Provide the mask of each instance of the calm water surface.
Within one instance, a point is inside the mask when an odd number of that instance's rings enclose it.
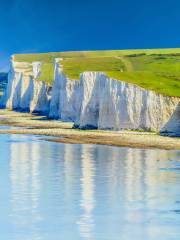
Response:
[[[77,240],[81,239],[90,240],[180,240],[180,151],[147,150],[89,145],[76,145],[53,143],[40,140],[34,136],[0,135],[0,239],[5,240]]]

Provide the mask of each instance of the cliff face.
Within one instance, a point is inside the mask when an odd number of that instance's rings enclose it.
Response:
[[[125,82],[109,78],[104,73],[94,72],[88,72],[82,73],[79,81],[66,78],[61,67],[57,61],[55,65],[55,82],[53,87],[51,104],[50,105],[50,118],[59,118],[63,120],[71,120],[75,122],[75,126],[83,129],[87,128],[110,129],[116,130],[125,129],[137,129],[159,131],[169,121],[175,110],[179,102],[179,98],[169,97],[163,96],[150,91],[145,90],[132,84],[125,83]]]
[[[3,103],[4,107],[11,109],[15,109],[17,110],[34,112],[45,113],[47,114],[49,112],[50,96],[49,92],[50,90],[48,86],[43,82],[35,80],[39,76],[41,69],[41,62],[35,62],[31,63],[16,62],[12,61],[12,63],[8,78],[8,82],[6,91],[4,96]]]
[[[180,137],[180,103],[179,103],[176,108],[172,115],[168,121],[165,125],[165,126],[162,127],[161,132],[160,130],[161,135],[167,136]]]
[[[52,91],[52,100],[51,98],[49,117],[51,118],[60,119],[66,121],[75,121],[77,117],[79,112],[80,102],[78,96],[80,92],[79,91],[79,81],[73,80],[66,78],[63,72],[62,66],[58,63],[59,59],[58,58],[55,62],[55,68],[54,73],[55,71],[54,77],[55,75]]]
[[[49,88],[45,83],[35,80],[41,72],[41,62],[35,62],[31,64],[27,63],[18,63],[12,62],[12,67],[9,75],[9,79],[5,99],[5,107],[12,109],[17,109],[35,112],[46,113],[50,118],[59,119],[66,121],[73,121],[76,127],[83,129],[89,128],[108,129],[117,130],[126,129],[160,131],[164,134],[175,136],[180,136],[180,98],[164,96],[151,91],[148,91],[132,84],[110,78],[103,73],[99,72],[86,72],[82,73],[79,80],[71,80],[64,75],[62,66],[59,63],[60,59],[55,59],[54,80],[51,94]]]
[[[84,94],[82,104],[82,110],[80,116],[79,123],[80,127],[83,127],[90,123],[93,115],[94,120],[94,124],[97,128],[104,129],[112,129],[116,130],[125,129],[133,129],[156,130],[154,131],[160,130],[162,126],[166,123],[174,111],[180,99],[175,98],[165,97],[143,89],[131,84],[126,83],[118,80],[110,79],[103,74],[91,73],[85,73],[82,75],[83,89]],[[93,88],[91,85],[91,95],[88,100],[87,97],[89,90],[89,85],[90,79],[94,84]]]

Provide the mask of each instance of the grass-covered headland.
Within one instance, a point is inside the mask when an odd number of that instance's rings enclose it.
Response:
[[[63,66],[65,74],[72,79],[79,79],[80,72],[89,71],[98,71],[105,72],[109,77],[135,84],[149,90],[166,95],[180,97],[180,48],[176,49],[172,49],[128,50],[97,51],[64,52],[53,53],[31,54],[18,54],[14,56],[14,60],[20,62],[26,62],[41,61],[43,64],[42,69],[42,73],[39,79],[49,84],[52,84],[53,78],[53,63],[55,58],[63,58],[61,63]]]

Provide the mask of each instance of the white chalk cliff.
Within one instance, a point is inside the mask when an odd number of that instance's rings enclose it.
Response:
[[[146,90],[135,85],[107,77],[104,73],[98,72],[86,72],[82,73],[79,80],[72,80],[66,77],[63,71],[63,67],[59,63],[61,59],[56,59],[54,70],[54,82],[52,88],[51,96],[50,98],[49,88],[45,83],[36,80],[40,73],[41,63],[37,62],[31,64],[27,63],[20,63],[12,62],[12,67],[9,76],[9,80],[6,95],[6,108],[28,110],[32,112],[43,112],[49,115],[50,118],[59,119],[66,121],[73,121],[75,126],[83,129],[90,128],[106,129],[119,130],[124,129],[160,131],[165,135],[180,136],[180,112],[179,108],[180,98],[164,96],[151,91]]]
[[[62,66],[58,63],[59,59],[55,63],[55,79],[52,92],[52,97],[50,105],[50,112],[49,116],[52,118],[58,118],[62,120],[70,120],[74,121],[75,125],[80,128],[87,128],[110,129],[116,130],[127,129],[138,129],[156,131],[160,131],[167,123],[169,120],[169,126],[177,124],[176,130],[180,132],[180,128],[178,124],[177,120],[170,121],[175,110],[180,100],[180,98],[164,96],[141,88],[135,85],[109,78],[104,73],[98,72],[86,72],[82,73],[79,80],[70,80],[64,75]]]
[[[78,97],[81,92],[79,90],[79,81],[77,80],[71,80],[69,79],[64,75],[62,66],[59,63],[60,59],[56,59],[55,61],[54,74],[54,83],[52,89],[52,96],[50,104],[50,108],[49,117],[51,118],[60,119],[66,121],[75,121],[80,111],[81,99]]]
[[[16,62],[12,59],[10,71],[8,77],[8,82],[2,105],[9,109],[14,109],[24,111],[36,112],[46,114],[48,114],[49,110],[50,100],[50,87],[46,85],[43,81],[36,80],[41,72],[41,63],[39,62],[28,63],[24,62]]]
[[[180,137],[180,103],[179,103],[176,108],[174,112],[173,113],[173,114],[168,121],[162,128],[160,131],[161,135],[177,137]]]

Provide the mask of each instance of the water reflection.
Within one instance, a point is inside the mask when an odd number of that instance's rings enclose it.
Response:
[[[180,194],[179,190],[180,176],[178,169],[180,164],[180,151],[149,150],[86,145],[73,145],[43,142],[34,137],[13,135],[5,138],[0,136],[0,141],[4,146],[0,163],[0,182],[4,181],[6,192],[0,187],[0,200],[4,194],[8,200],[5,207],[0,207],[0,223],[3,223],[3,218],[8,219],[4,223],[4,227],[1,231],[4,235],[3,240],[10,239],[17,240],[21,239],[28,240],[86,239],[90,240],[100,239],[127,240],[131,239],[164,240],[179,239],[180,235],[179,227],[180,221]],[[5,172],[5,176],[1,173]]]
[[[12,194],[11,198],[12,210],[12,221],[15,227],[17,233],[21,235],[22,233],[27,231],[31,231],[32,235],[30,236],[27,235],[24,239],[31,239],[38,240],[43,238],[38,234],[38,222],[41,221],[42,217],[39,211],[40,191],[40,179],[39,177],[40,171],[39,167],[41,155],[41,149],[39,144],[32,143],[28,142],[23,142],[24,137],[20,135],[17,142],[17,137],[12,135],[11,137],[10,153],[11,153],[10,160],[10,168],[11,190]]]
[[[95,206],[95,195],[94,197],[95,189],[95,184],[94,179],[95,173],[94,154],[93,150],[95,149],[90,145],[86,145],[82,147],[81,161],[82,163],[81,167],[82,171],[81,184],[81,189],[82,193],[81,196],[80,205],[83,210],[83,212],[80,218],[80,220],[78,224],[80,225],[80,235],[86,239],[94,239],[93,237],[94,223],[93,214],[93,210]]]

